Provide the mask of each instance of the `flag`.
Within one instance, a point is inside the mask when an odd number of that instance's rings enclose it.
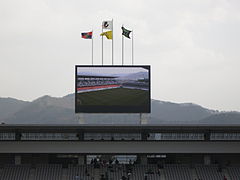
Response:
[[[105,29],[111,29],[112,31],[113,23],[112,21],[103,21],[102,24],[102,28]]]
[[[122,28],[122,35],[130,39],[130,36],[129,36],[132,31],[125,29],[127,28],[122,27],[121,30]]]
[[[87,39],[92,39],[92,32],[84,32],[86,33],[81,33],[82,38]]]
[[[106,36],[107,39],[112,39],[112,31],[107,31],[100,34],[102,36]]]

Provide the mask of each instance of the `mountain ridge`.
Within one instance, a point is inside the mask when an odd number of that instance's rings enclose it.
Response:
[[[78,114],[76,115],[74,111],[75,94],[69,94],[62,97],[53,97],[46,95],[38,98],[30,102],[18,100],[13,98],[0,98],[0,122],[8,124],[76,124],[80,123],[95,124],[139,124],[139,114]],[[219,122],[223,124],[234,123],[240,124],[240,112],[223,112],[208,109],[196,104],[190,103],[178,103],[156,100],[151,101],[152,112],[149,114],[145,114],[149,124],[200,124],[204,123],[215,124],[213,123],[219,124]]]

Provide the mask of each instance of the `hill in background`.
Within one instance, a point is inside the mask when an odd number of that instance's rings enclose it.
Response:
[[[74,103],[75,95],[71,94],[60,98],[48,96],[41,97],[31,102],[23,101],[11,98],[0,98],[0,121],[9,124],[78,124],[79,122],[90,124],[139,124],[139,114],[82,114],[76,115],[74,109]],[[151,103],[152,113],[144,116],[148,121],[149,124],[222,124],[240,124],[240,112],[220,112],[207,109],[195,104],[189,103],[183,103],[179,104],[175,103],[156,100],[152,100]]]

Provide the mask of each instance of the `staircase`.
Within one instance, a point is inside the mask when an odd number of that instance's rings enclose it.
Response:
[[[100,169],[99,168],[95,168],[94,171],[94,175],[93,173],[94,180],[99,180],[100,178]]]

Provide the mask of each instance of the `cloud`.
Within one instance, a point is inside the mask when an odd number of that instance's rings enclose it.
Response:
[[[22,99],[31,100],[45,94],[60,96],[73,92],[74,86],[74,64],[89,64],[91,60],[91,45],[89,41],[80,39],[79,33],[83,31],[94,30],[94,63],[101,64],[101,40],[100,36],[102,20],[114,19],[114,52],[116,64],[121,64],[121,24],[134,31],[134,55],[136,64],[152,64],[153,84],[153,98],[182,102],[189,101],[200,104],[204,106],[227,110],[239,110],[240,105],[236,98],[240,89],[240,85],[231,79],[240,75],[238,69],[240,64],[239,59],[240,23],[239,1],[235,0],[230,1],[224,0],[185,0],[181,1],[175,0],[150,0],[115,1],[105,0],[101,1],[53,0],[14,0],[10,1],[0,1],[0,73],[0,83],[7,85],[0,89],[0,96],[10,96]],[[111,64],[111,41],[104,40],[104,60],[105,64]],[[125,62],[131,64],[131,40],[125,39]]]

